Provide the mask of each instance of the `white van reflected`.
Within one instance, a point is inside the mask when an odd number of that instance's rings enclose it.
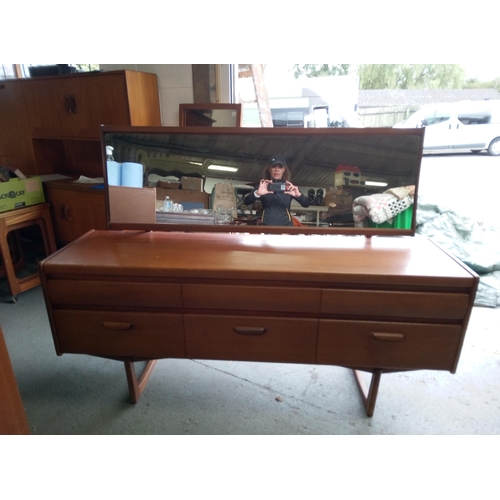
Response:
[[[413,114],[407,119],[395,125],[394,128],[412,128],[425,127],[424,146],[424,152],[456,152],[460,150],[466,150],[474,152],[479,152],[485,150],[491,155],[496,156],[500,155],[500,100],[485,100],[483,101],[461,101],[453,103],[442,103],[426,105]]]

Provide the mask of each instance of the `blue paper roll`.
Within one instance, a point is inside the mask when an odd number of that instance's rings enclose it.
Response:
[[[107,175],[108,185],[115,186],[121,186],[121,164],[115,161],[109,160],[107,162]]]
[[[121,185],[128,187],[134,187],[143,188],[143,168],[142,164],[133,162],[123,162],[121,170]]]

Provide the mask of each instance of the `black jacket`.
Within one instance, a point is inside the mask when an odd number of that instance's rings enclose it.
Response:
[[[302,194],[296,198],[283,192],[273,192],[263,195],[259,198],[255,197],[255,190],[251,193],[246,195],[243,201],[245,205],[250,206],[257,200],[261,201],[263,209],[262,220],[262,224],[272,226],[293,226],[290,210],[292,199],[295,199],[301,206],[306,207],[310,206],[310,202],[309,198]]]

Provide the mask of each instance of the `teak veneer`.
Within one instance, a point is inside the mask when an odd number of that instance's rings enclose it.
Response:
[[[185,358],[335,365],[354,369],[368,417],[373,415],[381,374],[388,372],[422,369],[456,371],[479,277],[425,237],[387,237],[184,233],[178,232],[91,231],[47,258],[40,265],[41,279],[57,354],[78,353],[124,361],[132,402],[136,403],[149,378],[155,360],[163,358]],[[133,362],[150,361],[145,373],[137,380]],[[373,373],[369,390],[365,388],[359,372]]]

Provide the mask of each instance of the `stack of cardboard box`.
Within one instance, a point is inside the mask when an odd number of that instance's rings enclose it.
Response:
[[[163,187],[160,183],[156,188],[156,200],[164,200],[168,195],[174,203],[181,203],[186,211],[195,208],[209,208],[209,194],[203,191],[204,178],[188,177],[180,177],[180,182],[168,187]]]

